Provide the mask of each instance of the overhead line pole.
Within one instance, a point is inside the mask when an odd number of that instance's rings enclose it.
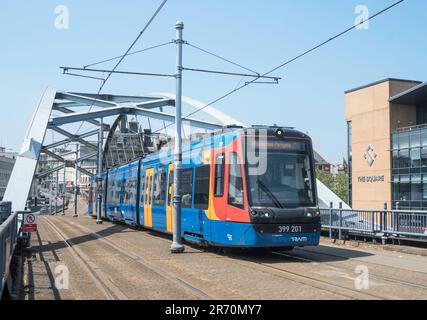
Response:
[[[97,214],[97,218],[96,223],[98,224],[102,224],[101,216],[100,211],[101,213],[102,203],[102,178],[103,162],[102,164],[103,158],[103,118],[100,118],[99,136],[98,139],[98,167],[97,188],[97,195],[98,209],[96,210]]]
[[[75,165],[74,188],[74,213],[73,217],[78,217],[78,162],[79,150],[79,146],[80,145],[76,144],[76,156]]]
[[[177,66],[176,83],[175,115],[175,135],[174,158],[174,189],[173,204],[174,208],[173,221],[173,242],[170,249],[172,253],[180,253],[184,252],[184,248],[181,237],[181,178],[182,156],[182,139],[181,135],[182,125],[181,119],[182,115],[181,107],[182,109],[182,55],[183,35],[184,23],[178,20],[175,27],[176,29],[176,41],[177,53],[176,62]]]

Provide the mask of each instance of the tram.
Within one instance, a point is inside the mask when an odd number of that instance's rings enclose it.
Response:
[[[297,246],[315,246],[319,244],[321,226],[318,206],[312,142],[309,136],[292,128],[270,127],[243,128],[239,127],[229,127],[208,134],[195,136],[183,145],[181,178],[182,224],[182,236],[185,240],[209,246],[247,248],[284,248],[291,249]],[[102,208],[98,208],[96,180],[92,180],[89,195],[89,213],[96,216],[98,209],[102,218],[172,234],[174,217],[173,200],[174,191],[173,186],[174,167],[173,162],[173,145],[166,145],[157,152],[127,164],[108,169],[103,176]]]

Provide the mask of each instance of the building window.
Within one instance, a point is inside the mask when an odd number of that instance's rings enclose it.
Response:
[[[399,149],[408,149],[409,147],[409,133],[403,133],[399,134]]]
[[[399,168],[410,168],[411,166],[411,161],[410,157],[409,150],[400,150],[399,155]]]
[[[410,150],[411,163],[411,167],[413,168],[417,168],[421,167],[421,150],[418,148]]]
[[[410,137],[410,147],[413,148],[417,148],[421,146],[421,141],[420,132],[417,130],[413,132],[411,132]]]

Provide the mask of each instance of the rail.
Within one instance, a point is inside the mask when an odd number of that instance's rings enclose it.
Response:
[[[340,240],[343,231],[354,234],[384,236],[402,236],[412,238],[423,238],[427,239],[427,211],[414,211],[392,210],[358,210],[336,209],[321,209],[321,214],[322,230],[329,230],[331,236],[333,231],[338,231]]]
[[[17,241],[18,233],[18,213],[12,213],[0,226],[0,282],[0,298],[1,298],[6,282],[9,276],[10,264],[12,260],[13,255]]]

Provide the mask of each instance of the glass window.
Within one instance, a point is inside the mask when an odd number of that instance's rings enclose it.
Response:
[[[217,154],[215,158],[215,176],[214,193],[215,197],[220,197],[224,195],[224,186],[225,166],[225,154],[223,153],[221,154]]]
[[[410,168],[411,166],[411,162],[409,154],[409,150],[400,150],[399,155],[399,168]]]
[[[130,194],[129,181],[128,179],[124,179],[124,202],[128,202],[130,198]]]
[[[411,164],[412,168],[417,168],[421,167],[421,150],[418,148],[414,149],[412,149],[410,150]]]
[[[399,147],[399,134],[395,133],[392,136],[392,140],[393,150],[397,150]]]
[[[281,208],[288,207],[294,208],[296,207],[315,206],[314,189],[314,185],[315,181],[313,176],[309,150],[311,145],[306,141],[296,141],[280,139],[280,144],[275,142],[276,138],[269,138],[268,147],[259,153],[261,157],[265,157],[266,168],[264,172],[248,175],[248,192],[250,195],[250,205],[256,206]],[[292,147],[295,142],[299,144],[298,148]]]
[[[399,148],[401,149],[405,149],[409,148],[409,133],[400,133],[399,136]]]
[[[204,165],[204,166],[196,168],[195,188],[194,197],[194,207],[198,209],[204,210],[208,209],[209,202],[210,172],[210,165]]]
[[[422,148],[421,153],[421,166],[423,167],[427,167],[427,148]]]
[[[159,167],[158,170],[155,175],[154,180],[153,192],[154,196],[154,205],[159,206],[164,206],[165,202],[166,186],[166,175],[165,168],[163,167]]]
[[[150,205],[151,205],[152,199],[152,176],[146,176],[146,181],[145,186],[146,184],[145,200],[145,204]]]
[[[393,151],[393,161],[392,166],[393,164],[393,169],[399,168],[399,155],[398,151]]]
[[[423,196],[423,200],[427,200],[427,183],[423,183],[423,194],[422,192]]]
[[[394,182],[393,185],[393,199],[394,201],[398,199],[399,195],[399,184],[398,182]]]
[[[425,129],[421,131],[421,142],[422,146],[427,146],[427,129]]]
[[[182,207],[185,208],[191,208],[192,206],[192,199],[193,179],[193,169],[189,168],[191,169],[186,169],[182,170],[181,177],[181,183]]]
[[[420,147],[421,143],[421,140],[420,131],[416,130],[416,131],[410,133],[410,146],[411,148],[415,148]]]
[[[420,183],[413,183],[411,186],[411,200],[416,201],[422,200],[422,184]]]
[[[241,164],[237,153],[233,152],[230,153],[229,176],[229,186],[228,199],[228,203],[239,208],[243,208],[244,204],[243,189],[243,180],[242,175]]]
[[[410,177],[407,175],[402,175],[400,178],[399,195],[399,201],[410,201],[411,190]]]
[[[145,187],[145,178],[143,175],[141,178],[141,185],[140,194],[141,198],[140,199],[140,203],[142,204],[144,203]]]
[[[173,191],[174,175],[174,171],[172,170],[169,171],[168,189],[168,202],[167,200],[168,206],[171,206],[173,203]]]

